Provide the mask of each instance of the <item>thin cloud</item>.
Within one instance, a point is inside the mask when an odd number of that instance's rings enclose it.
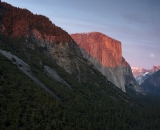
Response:
[[[128,23],[132,23],[145,24],[149,24],[153,21],[151,20],[149,15],[143,15],[131,13],[125,13],[127,14],[123,14],[122,17],[123,19],[124,17],[124,21],[125,19]]]

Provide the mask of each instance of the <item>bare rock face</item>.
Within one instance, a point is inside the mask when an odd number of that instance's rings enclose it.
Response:
[[[76,60],[77,59],[73,58],[78,56],[82,57],[82,54],[77,45],[73,40],[68,42],[58,42],[56,36],[54,35],[48,35],[44,34],[42,35],[38,30],[34,29],[29,33],[31,33],[30,35],[32,39],[37,45],[37,46],[44,47],[48,50],[48,54],[52,59],[52,60],[60,66],[64,68],[67,72],[71,74],[74,73],[75,69],[77,69]]]
[[[151,68],[153,69],[150,69],[150,72],[153,73],[158,72],[156,71],[160,70],[160,65],[155,65]]]
[[[46,43],[50,44],[48,43],[52,43],[56,42],[57,37],[53,35],[49,35],[43,34],[42,36],[42,32],[41,34],[37,29],[33,29],[29,32],[31,33],[30,36],[31,34],[33,41],[34,39],[34,43],[35,41],[39,47],[40,46],[45,47]]]
[[[105,67],[115,67],[119,65],[121,63],[122,55],[121,43],[118,41],[104,35],[105,34],[97,33],[90,33],[88,34],[81,34],[79,35],[75,34],[71,35],[73,39],[77,42],[78,46],[82,48],[89,54],[96,59]]]
[[[76,34],[72,34],[71,36],[76,42],[80,48],[82,53],[85,58],[92,62],[92,63],[101,73],[107,77],[107,79],[121,89],[122,91],[126,92],[126,88],[124,87],[127,87],[137,92],[142,93],[143,93],[139,85],[138,85],[133,77],[133,75],[130,66],[125,60],[122,56],[122,53],[121,42],[120,42],[105,35],[101,33],[97,32],[92,32],[94,33]]]

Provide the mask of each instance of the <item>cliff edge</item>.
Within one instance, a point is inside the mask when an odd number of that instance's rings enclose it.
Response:
[[[114,84],[123,91],[126,92],[126,87],[135,91],[139,93],[143,93],[140,87],[136,82],[133,76],[130,66],[125,60],[122,56],[122,53],[121,42],[112,38],[109,37],[101,33],[97,32],[93,32],[89,33],[81,33],[71,34],[71,36],[75,41],[83,54],[84,58],[85,58],[92,62],[92,63],[102,74],[106,76],[108,80]]]

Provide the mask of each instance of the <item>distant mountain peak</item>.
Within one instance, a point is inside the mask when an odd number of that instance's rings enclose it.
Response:
[[[141,86],[142,86],[142,87],[145,92],[145,93],[155,95],[160,95],[160,70],[157,71],[150,76],[143,82]]]
[[[160,65],[152,65],[154,66],[150,69],[146,69],[138,67],[131,67],[132,71],[134,77],[140,86],[150,75],[151,75],[159,70],[160,70]]]

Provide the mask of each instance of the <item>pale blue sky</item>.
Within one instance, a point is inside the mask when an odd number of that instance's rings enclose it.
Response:
[[[122,42],[123,56],[129,63],[132,66],[142,67],[147,68],[151,68],[152,66],[157,64],[160,65],[160,0],[2,0],[15,6],[23,8],[26,8],[32,12],[37,14],[41,14],[49,17],[52,22],[58,26],[59,26],[65,30],[69,33],[87,32],[96,31],[101,32],[109,36]]]

